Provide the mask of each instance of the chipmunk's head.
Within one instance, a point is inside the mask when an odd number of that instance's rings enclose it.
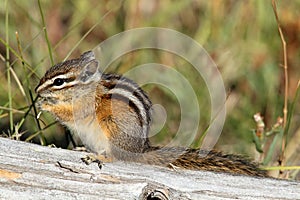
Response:
[[[93,93],[97,84],[101,77],[101,73],[99,69],[99,62],[95,59],[94,52],[89,51],[82,54],[79,58],[66,61],[55,65],[48,70],[42,78],[39,83],[35,90],[39,97],[38,105],[41,110],[48,111],[52,113],[62,121],[69,121],[72,117],[73,109],[77,106],[74,103],[74,98],[80,99],[84,99],[86,104],[88,104],[90,98],[94,97]]]

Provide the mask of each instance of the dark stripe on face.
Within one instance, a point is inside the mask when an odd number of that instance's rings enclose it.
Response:
[[[126,97],[119,94],[106,94],[102,96],[102,98],[109,99],[113,99],[121,101],[125,103],[131,108],[133,109],[136,114],[137,114],[140,125],[141,126],[143,126],[143,118],[141,114],[139,109],[138,108],[131,100]],[[112,108],[112,110],[115,109],[115,108]],[[111,106],[113,107],[113,105]],[[116,110],[117,112],[117,109]]]
[[[50,84],[44,88],[43,89],[42,91],[49,90],[47,89],[52,89],[52,91],[55,91],[67,88],[73,87],[73,85],[69,86],[65,86],[61,88],[57,88],[52,88],[53,87],[55,86],[53,82],[52,84]],[[77,78],[75,76],[73,77],[65,78],[62,80],[66,83],[68,83],[73,81]]]
[[[73,76],[74,77],[64,78],[60,78],[65,82],[63,83],[68,83],[73,81],[77,78]],[[54,82],[55,82],[56,79],[55,78],[53,84],[50,85],[52,86],[56,86]]]

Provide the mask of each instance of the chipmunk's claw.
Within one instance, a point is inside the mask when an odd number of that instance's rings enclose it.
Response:
[[[87,165],[90,165],[92,163],[97,163],[100,170],[101,168],[102,170],[103,162],[98,158],[96,157],[98,156],[91,154],[93,155],[88,155],[80,159]]]
[[[177,170],[181,168],[171,163],[169,163],[168,166],[170,168],[174,170],[175,171],[179,171]]]

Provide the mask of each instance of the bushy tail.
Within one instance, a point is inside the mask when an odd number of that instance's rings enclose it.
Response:
[[[188,149],[176,147],[170,148],[165,148],[153,147],[142,155],[137,161],[140,162],[153,165],[168,166],[183,168],[193,170],[202,170],[220,172],[224,172],[234,174],[240,174],[253,176],[266,177],[268,176],[265,170],[259,169],[258,164],[243,156],[231,154],[225,154],[221,152],[213,150],[212,151],[208,151],[197,149]]]

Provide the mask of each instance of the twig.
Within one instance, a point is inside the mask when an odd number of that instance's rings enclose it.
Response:
[[[272,0],[272,5],[276,20],[283,48],[283,52],[284,64],[283,66],[284,70],[284,87],[285,85],[284,94],[284,99],[283,118],[283,129],[285,129],[287,120],[288,108],[287,110],[288,98],[288,72],[287,57],[286,42],[280,25],[279,18],[277,13],[277,9],[275,0]],[[283,166],[284,157],[284,153],[286,144],[286,135],[288,134],[285,134],[282,139],[281,151],[281,155],[279,159],[279,162],[280,166]],[[281,170],[280,173],[282,173]]]

